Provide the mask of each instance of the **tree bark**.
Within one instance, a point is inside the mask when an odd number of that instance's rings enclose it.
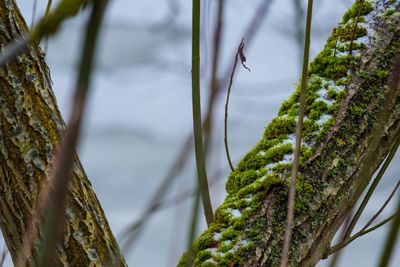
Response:
[[[32,45],[8,64],[5,68],[0,69],[0,216],[0,224],[3,235],[12,258],[15,264],[21,255],[22,237],[36,211],[38,194],[48,179],[48,171],[52,167],[54,151],[60,141],[60,137],[65,125],[58,108],[52,89],[50,75],[43,54],[38,45]],[[115,261],[120,266],[126,266],[99,202],[77,156],[75,156],[65,214],[64,241],[57,246],[56,264],[60,266],[104,266]],[[22,17],[14,0],[0,0],[0,46],[3,48],[27,33],[28,29]],[[39,236],[35,241],[32,250],[32,255],[28,260],[28,266],[35,266],[37,260],[44,229],[39,228]]]
[[[313,61],[310,66],[307,97],[307,106],[300,166],[295,207],[295,217],[290,254],[290,266],[313,266],[325,256],[335,234],[369,182],[375,172],[400,134],[400,2],[391,0],[357,1],[343,17],[343,21],[334,29],[323,50]],[[288,188],[293,151],[294,130],[298,108],[299,87],[295,93],[282,105],[278,116],[267,126],[262,139],[242,160],[228,178],[227,187],[228,196],[216,212],[214,222],[199,238],[194,244],[195,266],[279,266],[285,228]],[[184,254],[179,265],[184,266],[188,254]]]

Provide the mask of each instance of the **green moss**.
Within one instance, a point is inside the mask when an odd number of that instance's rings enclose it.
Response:
[[[221,240],[235,240],[237,238],[238,234],[238,233],[231,228],[226,229],[224,232],[223,232],[221,236]]]
[[[285,144],[281,145],[273,147],[266,152],[265,157],[266,158],[268,163],[272,163],[277,162],[283,159],[284,156],[293,152],[293,149],[291,144]]]
[[[187,251],[186,253],[185,251],[180,258],[178,263],[177,266],[178,267],[187,267],[188,255]],[[205,259],[200,260],[202,261]]]
[[[309,201],[313,192],[313,187],[311,184],[304,182],[301,181],[301,178],[299,178],[299,181],[296,186],[296,192],[295,209],[295,213],[300,214],[310,209],[310,201]]]
[[[234,242],[223,242],[219,247],[217,251],[217,252],[224,253],[228,253],[234,246]]]
[[[293,133],[294,129],[295,129],[296,123],[295,117],[285,116],[286,117],[282,116],[280,117],[274,118],[271,122],[266,128],[264,134],[264,138],[268,139],[272,139],[277,138],[283,134],[288,134]]]
[[[394,14],[395,12],[396,14],[396,10],[394,9],[389,9],[385,12],[385,16],[388,17]]]
[[[199,262],[203,262],[207,260],[208,259],[212,258],[212,256],[211,251],[205,250],[204,251],[200,251],[198,255],[198,260]]]
[[[203,232],[197,240],[196,239],[195,248],[198,250],[202,250],[205,248],[212,247],[217,244],[217,241],[214,240],[214,233],[212,230],[214,229],[209,229],[209,231],[207,231]]]
[[[240,172],[238,171],[233,172],[229,177],[227,182],[226,187],[228,193],[232,193],[236,192],[241,188],[252,183],[258,178],[258,174],[256,170],[252,169],[248,169],[250,170]]]
[[[373,9],[373,8],[372,4],[368,1],[364,0],[358,0],[352,5],[348,11],[347,10],[343,16],[343,23],[347,23],[350,19],[352,19],[369,14]]]

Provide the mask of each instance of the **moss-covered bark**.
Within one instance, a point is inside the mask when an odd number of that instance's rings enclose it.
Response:
[[[49,72],[45,62],[43,54],[37,45],[32,45],[4,68],[0,69],[0,221],[0,225],[14,263],[21,254],[22,236],[32,215],[36,212],[35,208],[39,191],[47,180],[47,175],[53,160],[53,152],[59,141],[64,124],[56,103],[52,90]],[[110,259],[116,257],[119,261],[119,266],[125,266],[124,260],[120,254],[118,246],[112,234],[102,209],[95,194],[77,157],[75,157],[73,169],[71,173],[72,178],[67,201],[65,233],[63,243],[58,245],[56,263],[60,266],[103,266],[110,263]],[[15,0],[0,0],[0,45],[3,49],[8,44],[18,39],[27,31],[27,27],[16,5]],[[39,240],[34,242],[33,257],[28,260],[30,266],[35,266],[43,229],[39,229]]]
[[[368,183],[400,132],[400,2],[392,0],[358,1],[344,14],[342,22],[334,29],[323,50],[310,65],[307,105],[303,142],[295,208],[295,218],[290,258],[290,266],[313,266],[324,256],[334,235]],[[267,126],[260,142],[242,160],[228,178],[227,185],[228,196],[215,213],[215,222],[195,241],[195,266],[279,266],[286,219],[288,185],[292,160],[295,124],[298,109],[299,87],[294,94],[282,104],[278,116]],[[179,264],[184,266],[185,254]]]

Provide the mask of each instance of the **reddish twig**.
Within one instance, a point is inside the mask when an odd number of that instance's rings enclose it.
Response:
[[[227,92],[227,95],[225,105],[224,127],[224,141],[226,154],[229,165],[232,171],[234,171],[234,169],[230,156],[228,142],[228,135],[227,131],[228,131],[227,127],[228,121],[228,108],[230,96],[231,89],[233,84],[233,80],[235,73],[238,61],[240,57],[240,59],[242,66],[250,72],[250,69],[245,65],[246,59],[246,58],[243,51],[245,45],[244,40],[243,38],[241,42],[239,45],[235,58],[232,70],[230,77],[230,80]]]

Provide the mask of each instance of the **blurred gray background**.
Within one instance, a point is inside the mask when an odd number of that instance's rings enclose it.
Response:
[[[191,0],[113,0],[109,7],[103,29],[89,105],[84,124],[83,135],[79,147],[79,155],[107,216],[114,233],[117,237],[124,227],[138,218],[170,167],[185,138],[192,131],[190,65],[191,41]],[[301,50],[296,34],[303,26],[295,21],[298,14],[294,8],[293,0],[280,0],[273,3],[253,42],[244,48],[251,72],[241,70],[237,71],[231,97],[229,113],[229,135],[231,156],[235,163],[259,140],[266,125],[276,114],[281,101],[290,95],[299,77]],[[186,201],[174,207],[161,211],[149,220],[142,234],[126,257],[129,266],[174,266],[185,249],[192,201]],[[83,27],[88,13],[84,12],[65,23],[59,33],[49,40],[47,55],[58,103],[64,116],[68,115],[76,72],[76,63],[79,58]],[[227,0],[220,72],[225,73],[248,24],[262,0]],[[229,172],[223,145],[223,112],[225,93],[216,104],[214,137],[207,170],[211,175],[219,170],[218,181],[211,188],[213,206],[217,207],[223,200],[225,195],[224,183]],[[333,1],[319,0],[315,2],[311,49],[312,58],[321,49],[330,31],[340,20],[343,13],[352,4],[351,0]],[[343,251],[339,266],[376,266],[387,231],[385,227],[354,242]],[[207,99],[207,87],[211,69],[210,54],[216,5],[217,1],[203,0],[202,31],[202,94],[203,104]],[[362,218],[361,223],[365,223],[383,203],[400,176],[399,154],[393,161],[392,165]],[[195,186],[193,155],[190,163],[176,180],[170,197]],[[28,23],[41,17],[48,0],[38,0],[36,11],[32,0],[17,0],[21,10]],[[400,266],[400,244],[390,266]],[[391,215],[394,208],[394,200],[380,218]],[[201,229],[205,228],[204,218],[201,218]],[[322,261],[318,266],[327,266],[327,261]],[[301,0],[304,9],[307,1]]]

